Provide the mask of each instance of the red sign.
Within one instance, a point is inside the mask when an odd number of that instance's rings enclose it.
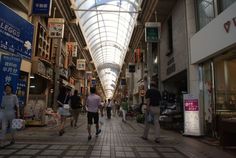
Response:
[[[184,103],[185,111],[199,111],[198,100],[199,99],[190,99],[188,100],[184,100]]]

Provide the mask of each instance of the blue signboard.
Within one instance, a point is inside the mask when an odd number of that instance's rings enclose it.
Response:
[[[17,84],[17,89],[16,94],[18,97],[20,107],[24,107],[25,106],[26,96],[26,90],[27,92],[26,85],[27,85],[26,81],[22,80],[19,80]]]
[[[24,58],[31,59],[32,49],[32,45],[34,29],[34,26],[26,20],[21,17],[1,2],[0,3],[0,8],[1,12],[0,17],[0,49],[16,54]]]
[[[3,55],[1,56],[0,69],[0,77],[1,75],[0,82],[0,102],[1,104],[2,97],[4,94],[4,87],[6,84],[10,84],[13,88],[13,93],[15,93],[17,88],[17,84],[19,79],[20,69],[21,62],[21,58],[14,56]]]
[[[50,16],[51,10],[51,0],[33,0],[32,7],[32,14],[41,15]]]

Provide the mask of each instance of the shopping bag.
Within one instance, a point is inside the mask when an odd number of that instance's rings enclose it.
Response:
[[[99,122],[102,126],[104,123],[104,116],[99,118]]]
[[[20,130],[25,128],[25,120],[21,119],[13,119],[12,122],[12,129],[15,129]]]
[[[70,108],[69,104],[63,104],[63,108],[67,110],[70,109]]]

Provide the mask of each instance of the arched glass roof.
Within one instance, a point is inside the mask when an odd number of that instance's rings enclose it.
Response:
[[[107,98],[111,98],[115,90],[117,82],[126,54],[132,33],[136,20],[138,13],[139,4],[141,3],[141,0],[74,0],[76,1],[75,5],[77,10],[76,14],[79,19],[79,23],[88,46],[90,52],[92,57],[104,90]]]

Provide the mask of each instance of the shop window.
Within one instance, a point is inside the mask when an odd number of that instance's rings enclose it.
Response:
[[[214,0],[196,0],[197,18],[198,24],[198,28],[199,30],[205,26],[211,21],[213,20],[215,16],[214,11]]]
[[[214,66],[215,64],[215,79],[216,99],[216,111],[219,113],[226,112],[224,111],[231,112],[236,112],[236,81],[235,83],[236,77],[235,71],[236,67],[236,58],[232,58],[231,56],[225,55],[225,56],[217,58],[215,61]],[[234,114],[232,113],[227,113],[230,114]]]
[[[220,13],[226,9],[235,2],[236,2],[235,0],[218,0],[219,9]]]

